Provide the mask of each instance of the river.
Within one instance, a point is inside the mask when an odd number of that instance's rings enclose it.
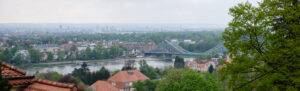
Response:
[[[64,62],[60,62],[44,63],[40,63],[44,65],[46,64],[50,66],[34,66],[29,68],[25,68],[25,69],[27,72],[27,74],[31,75],[37,72],[42,73],[53,72],[53,71],[57,72],[61,74],[68,74],[72,72],[75,68],[80,68],[81,64],[84,62],[86,62],[88,64],[88,68],[92,71],[96,71],[102,69],[100,68],[104,66],[107,69],[112,72],[117,70],[121,70],[124,65],[126,59],[127,60],[136,60],[135,65],[136,69],[140,67],[139,62],[141,60],[146,60],[147,64],[155,68],[163,69],[167,67],[171,67],[173,64],[173,62],[171,61],[162,61],[161,59],[155,58],[143,57],[145,58],[132,58],[128,59],[128,58],[117,59],[101,60],[83,61],[75,61],[69,62],[71,61]]]

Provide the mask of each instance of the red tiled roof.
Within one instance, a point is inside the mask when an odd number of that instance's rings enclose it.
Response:
[[[73,84],[66,84],[52,81],[39,79],[35,79],[34,76],[26,76],[26,72],[8,64],[2,63],[2,67],[1,65],[2,70],[1,74],[3,75],[4,79],[8,80],[8,81],[10,85],[18,87],[19,86],[29,86],[23,91],[76,91],[77,89],[77,87]]]
[[[53,81],[38,79],[33,79],[33,84],[29,85],[24,91],[77,91],[77,87],[73,84],[69,84],[61,83]]]
[[[15,86],[24,85],[28,85],[32,83],[32,78],[33,80],[34,76],[21,76],[17,77],[8,77],[4,78],[7,79],[10,85]]]
[[[125,82],[127,82],[138,81],[150,79],[139,71],[137,70],[131,70],[129,71],[120,71],[108,79],[110,81]]]
[[[9,77],[14,77],[25,76],[26,74],[26,72],[22,70],[8,64],[4,63],[3,62],[1,68],[2,72],[1,73],[4,78]]]
[[[94,91],[119,91],[119,89],[113,86],[111,85],[113,84],[108,83],[110,82],[104,81],[99,80],[97,81],[90,86]]]
[[[130,70],[126,71],[120,71],[108,79],[109,82],[114,84],[116,85],[115,87],[123,89],[123,88],[127,87],[126,84],[126,83],[138,81],[143,81],[149,79],[148,77],[143,74],[138,70]]]

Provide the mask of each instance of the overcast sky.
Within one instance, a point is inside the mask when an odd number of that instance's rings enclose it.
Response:
[[[243,2],[248,1],[254,3],[261,0],[0,0],[0,22],[3,23],[192,23],[213,24],[225,26],[231,18],[228,14],[228,9],[239,2]]]

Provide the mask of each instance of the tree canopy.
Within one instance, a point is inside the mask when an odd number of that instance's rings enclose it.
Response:
[[[177,68],[184,68],[185,64],[184,59],[178,56],[175,57],[174,67]]]
[[[167,72],[167,73],[159,82],[159,83],[157,86],[156,91],[216,91],[220,90],[219,85],[217,80],[212,74],[204,73],[198,73],[197,71],[189,69],[172,69]]]
[[[140,68],[139,68],[141,72],[142,73],[151,79],[157,79],[159,76],[159,74],[158,74],[156,69],[148,65],[146,61],[145,60],[141,60],[140,63]]]
[[[224,44],[228,49],[232,62],[226,65],[221,71],[223,75],[224,79],[227,79],[229,89],[246,90],[279,90],[283,91],[288,90],[296,90],[299,86],[299,70],[296,69],[299,68],[300,41],[299,43],[300,23],[300,0],[261,0],[263,1],[257,5],[259,6],[254,6],[247,2],[239,4],[235,6],[230,9],[230,14],[233,18],[229,25],[225,30],[223,34]]]
[[[158,81],[156,80],[147,80],[145,81],[139,81],[134,83],[133,86],[135,88],[134,91],[155,91],[155,89],[157,85]]]

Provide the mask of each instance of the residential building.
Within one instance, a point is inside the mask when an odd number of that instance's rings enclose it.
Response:
[[[1,73],[4,79],[6,79],[8,82],[12,87],[10,91],[77,91],[77,89],[76,85],[72,84],[68,84],[52,81],[42,79],[38,79],[33,76],[30,76],[26,75],[26,72],[22,70],[8,64],[4,63],[2,63],[1,68],[2,69]]]
[[[204,72],[208,71],[209,66],[212,65],[215,69],[217,65],[217,62],[213,61],[205,61],[201,62],[191,61],[187,61],[186,64],[186,66],[192,69],[202,72]]]
[[[117,88],[110,84],[108,81],[103,81],[99,80],[97,81],[93,84],[89,87],[91,87],[93,91],[119,91],[121,90]]]
[[[95,91],[133,91],[134,89],[132,87],[133,83],[137,81],[143,81],[149,79],[148,77],[143,74],[138,70],[126,70],[124,71],[120,71],[114,75],[110,77],[107,81],[98,81],[91,85],[91,88]],[[117,90],[115,89],[116,87],[117,89]]]

